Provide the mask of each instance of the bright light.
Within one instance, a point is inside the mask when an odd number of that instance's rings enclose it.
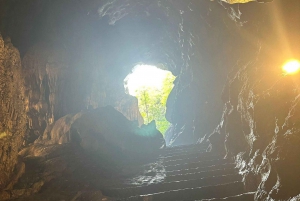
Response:
[[[294,74],[298,72],[299,72],[300,68],[300,62],[297,60],[291,60],[287,62],[286,62],[283,67],[283,71],[284,70],[286,74]]]
[[[169,72],[170,71],[163,70],[151,65],[138,65],[133,68],[132,73],[127,76],[124,81],[125,81],[125,87],[129,89],[128,90],[130,95],[135,96],[136,94],[136,90],[145,87],[157,88],[159,91],[162,87],[163,81]]]

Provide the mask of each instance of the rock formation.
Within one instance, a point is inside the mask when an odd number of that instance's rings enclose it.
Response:
[[[273,10],[280,9],[286,15],[280,17],[281,21],[281,25],[268,23],[274,19],[266,20],[264,26],[260,26],[262,30],[277,30],[280,25],[290,32],[280,36],[284,38],[284,41],[275,34],[271,37],[265,39],[265,31],[259,32],[258,40],[263,39],[266,44],[258,46],[258,52],[243,62],[239,63],[233,71],[229,74],[226,86],[224,88],[222,98],[224,102],[224,109],[220,124],[210,136],[209,139],[212,144],[212,149],[218,152],[224,152],[228,157],[235,156],[241,173],[244,177],[246,187],[256,192],[255,200],[295,200],[299,199],[299,192],[296,188],[299,178],[298,172],[294,168],[299,167],[298,150],[298,124],[296,119],[298,118],[299,78],[299,74],[291,75],[287,74],[282,71],[282,65],[291,57],[299,58],[299,48],[293,46],[293,41],[299,41],[299,26],[294,29],[293,23],[298,24],[300,19],[294,8],[295,4],[287,4],[283,8],[279,1],[277,4],[272,4],[273,15],[277,16],[279,13]],[[283,49],[281,55],[274,51],[270,57],[270,47],[278,49]],[[290,14],[293,18],[287,17]]]
[[[45,132],[34,144],[42,144],[46,145],[71,143],[76,144],[86,151],[93,152],[97,152],[101,155],[105,155],[105,153],[112,152],[114,148],[119,150],[120,154],[132,153],[136,155],[142,153],[152,153],[165,145],[164,140],[162,135],[156,128],[155,122],[145,125],[140,128],[135,123],[129,120],[111,106],[107,106],[105,107],[81,112],[74,115],[68,115],[57,120],[54,124],[49,126],[45,131]]]
[[[296,186],[299,180],[299,176],[295,168],[300,166],[299,160],[297,156],[300,155],[298,145],[299,141],[298,116],[299,95],[298,86],[298,75],[283,75],[279,70],[274,72],[273,66],[262,65],[264,68],[264,74],[252,67],[261,65],[255,62],[246,66],[237,72],[236,75],[229,80],[225,92],[226,101],[222,121],[215,133],[211,136],[213,147],[222,147],[222,142],[225,148],[227,156],[237,156],[237,162],[241,172],[245,178],[246,185],[249,189],[258,190],[256,196],[256,200],[287,200],[297,196],[299,192]],[[218,143],[214,140],[218,134],[221,139]]]
[[[119,102],[115,103],[114,108],[120,112],[128,119],[132,121],[136,121],[138,126],[140,126],[144,124],[144,120],[143,117],[142,117],[138,107],[138,102],[137,98],[127,94],[124,94],[123,98],[118,100],[118,101]]]
[[[29,131],[28,142],[32,142],[42,134],[47,125],[53,124],[55,120],[67,113],[67,106],[63,104],[67,94],[64,92],[67,78],[68,60],[67,62],[68,57],[66,53],[63,49],[58,49],[52,48],[46,45],[38,45],[33,47],[28,51],[23,59],[23,69],[25,80],[25,93],[29,100],[28,116]]]
[[[26,111],[28,108],[28,99],[25,98],[24,91],[24,78],[22,71],[21,61],[19,52],[12,44],[9,38],[3,40],[0,34],[0,95],[1,99],[0,110],[0,120],[1,118],[0,130],[0,191],[13,186],[24,171],[22,160],[19,159],[18,153],[23,144],[26,131]]]

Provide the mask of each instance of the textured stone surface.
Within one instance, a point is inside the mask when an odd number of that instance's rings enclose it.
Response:
[[[22,146],[26,129],[26,120],[25,111],[26,107],[24,93],[24,86],[20,56],[18,50],[11,44],[9,37],[4,41],[0,34],[0,122],[1,120],[0,127],[0,191],[6,188],[11,188],[23,171],[15,165],[21,165],[21,161],[18,160],[18,152]]]
[[[87,199],[104,200],[112,200],[102,195],[103,194],[99,190],[100,186],[107,185],[111,185],[109,178],[112,175],[117,175],[116,168],[119,172],[121,170],[108,163],[102,164],[103,160],[98,158],[99,161],[91,160],[91,156],[84,153],[82,151],[78,146],[73,146],[70,144],[56,145],[48,145],[34,144],[20,152],[21,157],[25,157],[24,162],[27,168],[25,172],[13,189],[3,191],[1,195],[0,200],[31,200],[35,201],[46,200],[50,201],[59,200],[83,200]]]
[[[68,65],[68,56],[64,50],[60,48],[52,48],[44,44],[33,46],[29,51],[28,51],[23,59],[23,71],[25,78],[25,86],[26,88],[25,93],[28,98],[29,107],[27,113],[29,125],[29,132],[27,141],[28,143],[32,142],[43,133],[47,125],[53,124],[55,120],[67,112],[67,108],[65,104],[67,92],[64,92],[67,78],[66,77]]]
[[[239,63],[229,75],[222,97],[224,104],[223,114],[219,125],[214,132],[209,138],[212,144],[212,150],[225,152],[228,157],[235,155],[242,174],[244,175],[246,187],[252,191],[256,191],[255,200],[297,200],[297,197],[300,192],[297,188],[299,180],[299,157],[299,127],[298,122],[299,104],[299,74],[287,75],[283,73],[281,67],[290,58],[292,54],[299,58],[299,48],[292,45],[295,41],[299,41],[299,11],[298,13],[299,2],[295,1],[284,5],[283,7],[283,2],[274,2],[270,8],[273,16],[277,16],[279,10],[283,15],[279,18],[283,27],[290,32],[283,34],[286,39],[284,44],[280,38],[282,35],[277,32],[278,26],[271,23],[274,19],[271,18],[261,24],[258,32],[257,38],[265,43],[258,46],[259,52],[252,57],[240,56],[246,60]],[[271,45],[276,50],[283,49],[284,45],[289,47],[280,54],[277,52],[268,52]],[[266,30],[277,33],[271,36],[266,34]]]
[[[271,66],[266,68],[265,73],[261,74],[260,72],[254,70],[253,66],[260,66],[257,62],[239,71],[230,81],[231,85],[228,89],[235,89],[229,92],[229,100],[226,104],[222,122],[215,133],[211,137],[217,135],[224,136],[226,152],[228,156],[238,155],[237,162],[244,174],[247,187],[251,189],[257,189],[256,200],[286,200],[299,194],[299,190],[296,188],[300,175],[296,169],[299,167],[300,163],[298,155],[300,154],[299,143],[298,107],[299,103],[299,92],[297,88],[297,76],[287,76],[283,77],[280,73],[276,74],[272,72]],[[212,144],[218,147],[223,145],[212,140]]]

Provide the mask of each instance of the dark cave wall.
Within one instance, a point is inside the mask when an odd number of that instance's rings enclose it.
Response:
[[[251,43],[247,47],[254,47],[251,54],[241,55],[240,60],[229,75],[222,97],[224,104],[224,110],[221,122],[209,139],[212,144],[212,150],[222,151],[229,156],[236,156],[238,166],[245,179],[246,187],[253,191],[257,191],[255,200],[299,200],[299,191],[298,187],[299,177],[298,171],[299,167],[299,131],[298,127],[299,75],[284,75],[281,69],[283,63],[292,58],[299,58],[300,54],[299,46],[293,45],[299,41],[300,21],[299,9],[300,5],[299,1],[291,1],[287,2],[277,1],[265,7],[265,12],[253,18],[241,33],[257,43]],[[245,17],[251,14],[251,6],[246,10],[241,10]]]
[[[210,138],[213,148],[222,148],[226,152],[227,156],[236,156],[238,166],[245,178],[246,187],[252,190],[257,190],[256,200],[287,200],[299,194],[299,189],[296,187],[299,180],[298,167],[299,169],[299,151],[298,106],[299,93],[297,83],[299,76],[289,76],[283,77],[280,72],[274,72],[274,66],[269,63],[261,63],[256,61],[239,70],[235,76],[229,79],[228,90],[224,92],[230,94],[224,108],[224,112],[221,123],[214,134]],[[265,69],[262,74],[261,69]],[[216,137],[217,135],[221,140]]]
[[[29,110],[27,114],[29,134],[27,141],[32,142],[43,133],[47,125],[54,123],[58,119],[66,114],[70,111],[69,107],[71,103],[67,104],[68,99],[70,96],[68,85],[69,76],[71,73],[67,72],[69,67],[68,56],[65,50],[61,48],[52,48],[46,44],[42,44],[31,47],[25,55],[23,59],[23,72],[25,79],[25,93],[29,100]]]

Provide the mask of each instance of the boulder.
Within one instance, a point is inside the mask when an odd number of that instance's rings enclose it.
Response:
[[[156,129],[156,125],[154,121],[147,125],[142,125],[140,129],[135,122],[130,121],[121,113],[116,110],[111,106],[108,106],[91,110],[83,111],[74,115],[70,114],[63,117],[58,120],[46,129],[44,135],[34,142],[37,144],[44,144],[46,145],[71,143],[76,144],[86,151],[96,153],[103,155],[113,152],[136,153],[151,153],[160,148],[165,147],[165,142],[162,134]]]

